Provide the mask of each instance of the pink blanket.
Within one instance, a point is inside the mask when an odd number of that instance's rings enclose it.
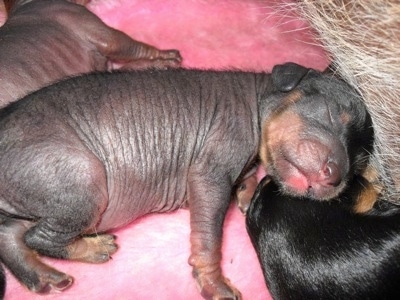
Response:
[[[273,65],[289,61],[295,62],[318,69],[324,69],[328,63],[325,54],[315,43],[306,24],[285,11],[278,11],[272,7],[272,1],[243,0],[93,0],[89,8],[97,14],[109,25],[124,31],[134,38],[154,45],[160,48],[172,48],[179,49],[184,59],[184,67],[197,68],[228,69],[232,68],[259,71],[270,71]],[[75,283],[70,289],[60,294],[44,297],[33,294],[17,283],[11,275],[7,273],[7,288],[6,299],[185,299],[201,299],[191,275],[191,269],[187,262],[189,255],[189,215],[187,210],[180,210],[174,213],[154,215],[143,218],[130,225],[115,232],[120,248],[111,261],[102,265],[93,265],[49,259],[44,259],[51,265],[75,277]],[[233,204],[224,223],[223,267],[225,274],[242,293],[244,299],[270,299],[256,256],[246,232],[244,218]]]

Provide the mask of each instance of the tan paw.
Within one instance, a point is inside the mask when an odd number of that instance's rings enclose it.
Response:
[[[110,259],[112,254],[113,254],[117,251],[118,247],[115,241],[115,236],[108,234],[100,234],[102,235],[90,236],[85,236],[77,240],[67,247],[68,255],[68,259],[86,262],[93,263],[101,263],[106,262]]]

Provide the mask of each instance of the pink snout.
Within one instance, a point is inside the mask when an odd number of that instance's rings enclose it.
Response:
[[[296,145],[291,145],[284,148],[277,157],[275,161],[275,170],[283,188],[292,194],[303,196],[309,196],[318,199],[328,199],[337,195],[342,189],[344,185],[344,179],[347,173],[348,167],[348,163],[347,155],[344,149],[338,141],[332,142],[327,144],[314,140],[302,140]]]

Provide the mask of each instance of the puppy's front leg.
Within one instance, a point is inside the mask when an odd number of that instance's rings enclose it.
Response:
[[[255,169],[252,174],[244,178],[244,180],[239,183],[235,191],[233,196],[235,200],[240,211],[245,215],[246,215],[248,209],[252,198],[255,191],[257,187],[258,183],[256,171]]]
[[[230,284],[229,280],[223,276],[220,264],[221,260],[222,228],[224,220],[230,201],[230,191],[231,187],[228,178],[220,179],[216,180],[215,174],[212,174],[214,170],[209,170],[195,166],[190,169],[188,184],[188,197],[190,213],[191,237],[191,255],[189,259],[189,263],[193,268],[193,275],[196,279],[203,297],[207,299],[241,299],[240,292]]]

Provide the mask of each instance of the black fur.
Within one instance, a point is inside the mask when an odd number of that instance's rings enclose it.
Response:
[[[374,208],[366,214],[357,214],[353,212],[354,201],[367,183],[362,177],[356,177],[347,190],[338,198],[328,202],[324,202],[284,195],[279,190],[278,186],[267,178],[258,186],[247,215],[247,228],[260,260],[267,285],[274,299],[394,299],[400,297],[400,208],[383,201],[376,202]]]
[[[4,271],[3,267],[0,264],[0,299],[3,299],[5,294],[6,283]]]

